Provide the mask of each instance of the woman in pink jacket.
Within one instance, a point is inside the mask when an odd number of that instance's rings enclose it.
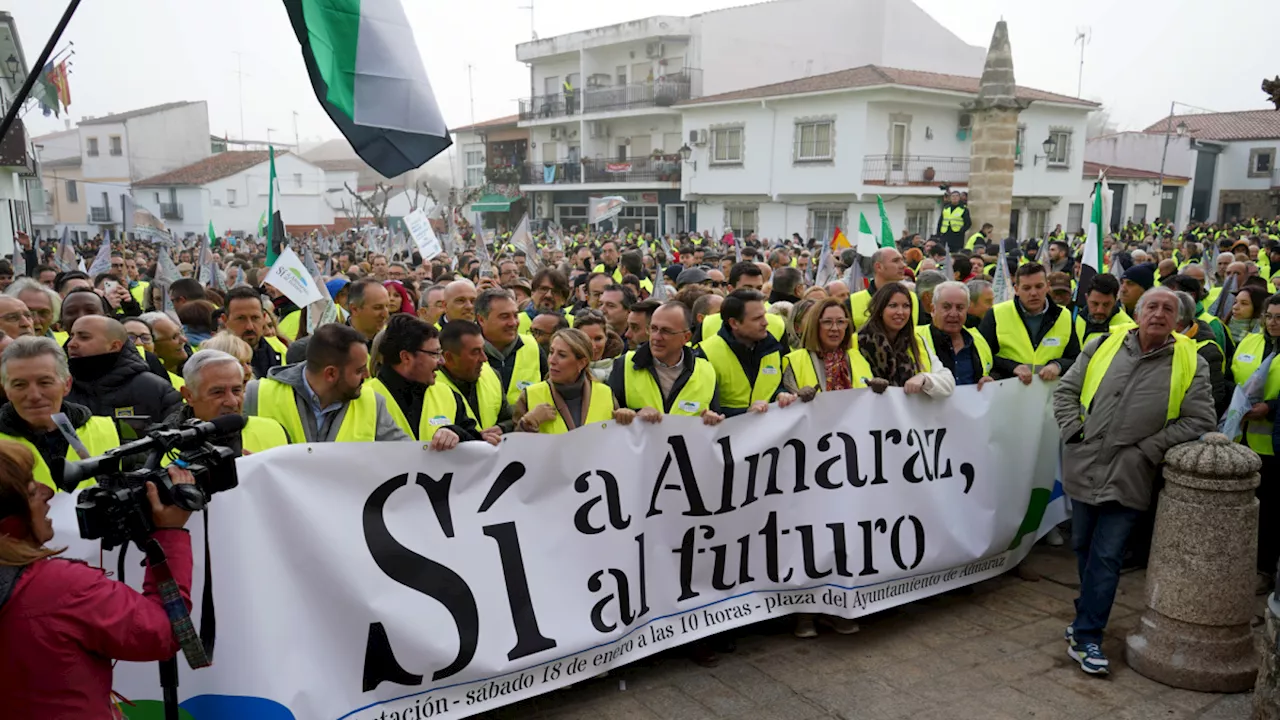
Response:
[[[23,445],[0,440],[0,715],[6,718],[99,720],[115,717],[111,695],[112,661],[157,661],[174,656],[180,649],[160,599],[158,575],[148,566],[142,594],[83,563],[55,558],[61,551],[46,547],[55,534],[47,514],[53,491],[32,479],[33,456]],[[189,534],[183,529],[190,513],[159,502],[154,485],[147,488],[157,532],[154,537],[164,549],[171,572],[189,609],[192,562]],[[190,473],[170,465],[169,473],[175,483],[194,482]]]

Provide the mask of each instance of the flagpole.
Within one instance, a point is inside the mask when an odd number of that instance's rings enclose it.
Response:
[[[16,119],[21,107],[28,98],[36,80],[39,77],[53,52],[54,48],[78,7],[80,0],[70,0],[69,4],[52,35],[46,44],[34,67],[30,68],[26,78],[0,124],[0,139],[5,138]]]

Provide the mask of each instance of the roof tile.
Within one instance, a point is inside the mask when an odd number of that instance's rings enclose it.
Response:
[[[1232,112],[1176,115],[1164,118],[1145,128],[1143,132],[1155,134],[1164,134],[1181,123],[1186,123],[1188,134],[1197,139],[1230,141],[1241,140],[1280,139],[1280,110],[1250,110]]]
[[[739,101],[798,94],[827,92],[885,85],[895,85],[965,93],[977,95],[981,78],[884,67],[873,65],[865,66],[789,81],[708,96],[681,102],[681,107],[706,103]],[[1093,108],[1100,104],[1077,98],[1025,87],[1017,86],[1018,99],[1064,103]]]
[[[187,166],[135,182],[134,186],[200,186],[230,176],[254,166],[269,161],[270,151],[228,151],[219,153]],[[286,153],[276,152],[277,158]]]

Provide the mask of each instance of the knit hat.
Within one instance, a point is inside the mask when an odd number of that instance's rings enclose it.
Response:
[[[1125,271],[1122,279],[1130,281],[1140,286],[1145,290],[1150,289],[1154,284],[1156,268],[1155,264],[1149,263],[1133,265],[1132,267]]]

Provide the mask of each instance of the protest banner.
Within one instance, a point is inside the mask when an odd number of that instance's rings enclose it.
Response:
[[[291,445],[239,459],[240,487],[214,497],[209,514],[219,635],[214,666],[197,672],[182,667],[181,705],[193,720],[462,718],[575,683],[654,653],[760,620],[805,611],[856,618],[998,575],[1012,568],[1059,517],[1045,514],[1057,490],[1058,432],[1048,408],[1051,384],[1004,381],[978,390],[962,386],[950,400],[857,390],[821,394],[814,402],[705,427],[695,418],[667,417],[660,425],[601,423],[556,436],[509,434],[498,448],[475,442],[438,454],[417,443]],[[117,664],[115,688],[140,704],[131,713],[151,712],[159,695],[154,665]],[[70,555],[99,563],[98,549],[76,538],[71,496],[55,497],[56,543],[71,543]],[[198,524],[194,597],[200,598],[203,555]]]
[[[315,280],[292,248],[286,247],[271,267],[263,282],[276,288],[299,307],[304,307],[323,298]]]
[[[407,229],[417,246],[421,257],[426,261],[436,257],[443,251],[443,247],[431,226],[426,213],[422,209],[417,209],[404,216],[404,222]]]

